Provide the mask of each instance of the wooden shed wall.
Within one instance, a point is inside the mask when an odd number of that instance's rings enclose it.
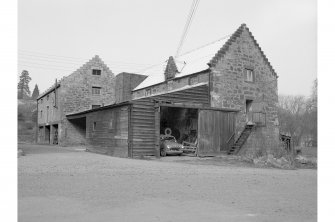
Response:
[[[117,107],[99,111],[97,111],[86,114],[86,129],[87,147],[90,151],[95,152],[116,156],[123,157],[128,157],[128,126],[129,110],[129,106],[120,106],[122,107]],[[93,128],[94,122],[96,122],[96,126],[94,130]]]
[[[155,101],[162,101],[175,103],[180,103],[180,105],[188,105],[197,104],[206,107],[210,106],[208,85],[199,86],[183,90],[160,95],[134,100],[131,102],[133,103],[131,112],[130,133],[130,137],[131,147],[130,145],[132,156],[151,155],[159,155],[159,128],[160,128],[158,107],[155,108]]]

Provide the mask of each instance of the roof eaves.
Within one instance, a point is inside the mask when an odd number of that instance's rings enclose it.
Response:
[[[43,97],[50,93],[50,92],[54,91],[55,87],[56,86],[50,86],[52,87],[48,87],[50,88],[48,89],[40,95],[37,97],[37,101],[38,100]],[[60,87],[60,83],[57,83],[57,87],[56,85],[57,88]]]
[[[92,112],[103,110],[107,109],[112,108],[118,107],[131,104],[130,101],[125,101],[125,102],[113,104],[105,106],[100,107],[98,108],[86,110],[75,113],[67,114],[66,117],[72,117],[78,115],[80,115]]]

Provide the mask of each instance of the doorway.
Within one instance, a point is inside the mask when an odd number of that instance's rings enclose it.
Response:
[[[247,98],[246,103],[246,122],[252,121],[252,115],[251,117],[252,113],[251,115],[252,107],[251,109],[253,101],[254,100],[248,100]]]
[[[50,144],[50,125],[46,125],[48,126],[45,126],[45,142],[49,144]]]
[[[197,141],[198,125],[198,109],[189,108],[169,107],[161,106],[160,115],[160,135],[170,134],[175,137],[178,143],[189,142],[193,143]]]
[[[53,139],[52,143],[55,145],[58,145],[58,124],[54,124],[53,126],[52,124],[53,130]]]

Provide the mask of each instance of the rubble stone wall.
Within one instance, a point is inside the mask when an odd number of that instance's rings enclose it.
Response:
[[[253,102],[262,102],[264,105],[264,111],[266,115],[266,127],[256,127],[244,145],[240,153],[252,155],[260,148],[269,152],[279,146],[279,133],[277,109],[278,96],[277,77],[268,64],[253,40],[249,31],[244,29],[240,35],[229,47],[225,54],[214,67],[211,68],[211,80],[210,84],[211,96],[211,106],[214,107],[240,109],[236,117],[236,139],[243,130],[246,124],[246,100],[253,100]],[[247,82],[245,78],[246,73],[245,69],[253,70],[254,76],[254,82]]]
[[[96,56],[86,63],[70,75],[63,78],[59,81],[60,86],[57,90],[57,108],[55,108],[51,105],[52,101],[50,98],[54,98],[54,91],[51,91],[39,100],[43,99],[43,106],[39,105],[38,111],[43,110],[43,119],[39,115],[38,123],[39,125],[55,123],[59,123],[58,130],[58,139],[60,145],[68,145],[83,144],[83,135],[76,126],[72,124],[66,119],[66,115],[91,109],[93,105],[99,105],[104,106],[112,104],[115,102],[115,78],[112,72],[103,62],[98,56]],[[92,87],[101,87],[101,91],[100,95],[94,95],[92,92]],[[47,105],[49,105],[49,122],[45,122],[46,114],[45,110]],[[101,70],[101,75],[92,75],[92,69],[97,69]],[[46,103],[46,98],[49,94],[49,99]]]

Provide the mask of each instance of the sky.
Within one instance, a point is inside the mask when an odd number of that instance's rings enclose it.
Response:
[[[115,75],[123,71],[144,74],[147,67],[163,62],[175,54],[192,4],[192,0],[144,0],[138,1],[130,0],[18,0],[18,77],[23,69],[28,70],[31,77],[30,88],[31,92],[37,83],[41,93],[53,84],[55,80],[70,74],[95,55],[99,55],[110,68]],[[316,0],[207,0],[200,0],[199,4],[181,50],[181,53],[197,48],[234,32],[242,23],[246,23],[279,76],[278,82],[279,94],[310,96],[312,83],[317,76],[317,6]]]

